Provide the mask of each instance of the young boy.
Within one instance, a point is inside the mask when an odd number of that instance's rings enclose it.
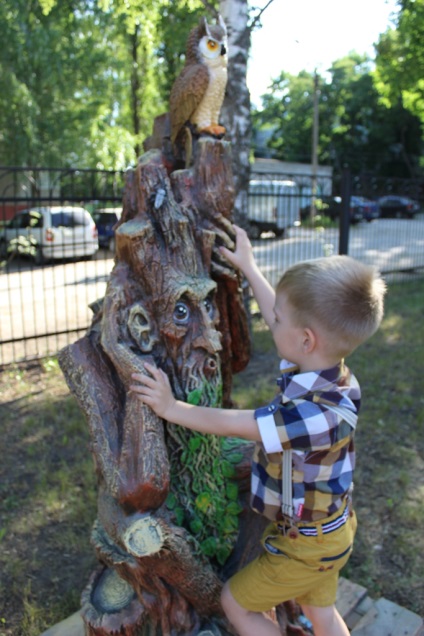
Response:
[[[236,227],[236,252],[221,247],[222,254],[246,276],[256,298],[263,317],[270,329],[282,363],[281,393],[270,405],[256,410],[232,410],[193,406],[176,400],[172,394],[167,376],[161,370],[146,364],[149,375],[134,374],[133,391],[163,419],[200,432],[237,437],[260,442],[256,451],[275,463],[277,472],[265,495],[260,480],[260,470],[254,462],[252,469],[252,506],[273,521],[262,537],[263,553],[224,584],[221,604],[229,620],[241,636],[279,636],[280,628],[264,613],[280,603],[295,598],[312,623],[315,636],[348,636],[348,629],[335,607],[338,574],[349,558],[356,529],[356,518],[349,504],[355,458],[353,441],[356,415],[360,400],[359,385],[342,360],[377,330],[382,319],[385,284],[372,269],[346,256],[328,257],[295,265],[284,273],[275,291],[263,276],[254,260],[252,247],[243,229]],[[288,484],[290,504],[284,515],[272,499],[272,492],[281,489],[282,473],[282,492]],[[290,463],[288,474],[284,466],[288,456]],[[276,498],[281,501],[281,491]]]

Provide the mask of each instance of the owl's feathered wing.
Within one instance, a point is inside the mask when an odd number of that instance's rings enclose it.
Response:
[[[181,129],[191,117],[200,103],[206,91],[209,81],[209,72],[206,66],[199,64],[191,64],[184,67],[181,73],[175,81],[170,94],[170,107],[171,137],[172,143],[174,143]]]

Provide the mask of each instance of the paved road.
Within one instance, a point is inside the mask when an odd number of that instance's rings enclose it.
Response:
[[[113,266],[113,260],[110,253],[100,250],[95,260],[72,263],[59,263],[42,267],[32,267],[23,261],[12,263],[7,271],[0,275],[0,341],[27,339],[22,341],[0,345],[0,364],[7,364],[20,358],[57,352],[62,346],[77,339],[78,334],[48,336],[34,340],[30,337],[35,335],[79,329],[81,335],[90,323],[92,315],[88,305],[104,295],[109,274]],[[350,227],[349,253],[360,260],[375,265],[383,272],[424,266],[424,214],[412,220],[382,219]],[[255,242],[254,248],[256,259],[272,284],[276,283],[282,271],[295,262],[338,252],[338,230],[312,231],[300,227],[291,229],[285,239],[270,238]]]
[[[60,262],[42,267],[32,267],[25,261],[12,262],[9,273],[0,274],[0,341],[25,339],[37,334],[54,334],[75,329],[85,330],[91,321],[92,313],[88,305],[104,295],[109,275],[113,265],[113,260],[110,254],[101,250],[93,261],[84,261],[64,263]],[[15,360],[57,352],[62,346],[77,339],[78,334],[45,336],[37,340],[28,340],[0,345],[0,364],[7,364]]]
[[[383,273],[424,266],[424,214],[412,220],[402,219],[380,219],[367,223],[361,223],[350,228],[349,243],[349,254],[361,261],[375,266]],[[267,240],[255,243],[255,255],[258,263],[273,285],[285,269],[296,262],[332,254],[337,254],[339,242],[338,229],[334,228],[323,231],[312,231],[300,227],[291,229],[287,238],[280,240]]]

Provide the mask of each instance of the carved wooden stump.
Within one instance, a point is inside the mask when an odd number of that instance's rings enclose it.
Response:
[[[128,175],[124,195],[123,214],[116,232],[116,257],[104,300],[98,303],[90,330],[84,337],[61,352],[59,360],[68,383],[87,418],[98,479],[98,517],[92,532],[92,542],[102,568],[93,574],[82,596],[82,613],[88,636],[137,635],[222,635],[234,633],[222,615],[219,599],[222,581],[255,556],[265,521],[248,510],[251,444],[197,434],[161,420],[129,391],[132,372],[144,372],[144,362],[153,362],[168,374],[177,399],[208,406],[230,405],[232,374],[245,368],[249,358],[248,324],[240,289],[240,275],[220,256],[219,245],[233,246],[232,213],[234,194],[228,143],[204,137],[194,147],[194,166],[168,174],[167,162],[159,150],[150,149]],[[288,620],[296,611],[279,611],[282,634],[303,633],[290,630]]]

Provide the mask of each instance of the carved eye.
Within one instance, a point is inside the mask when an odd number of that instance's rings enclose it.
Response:
[[[212,301],[211,298],[207,297],[203,302],[205,308],[210,318],[212,318],[214,314],[214,306]]]
[[[212,40],[208,40],[207,45],[208,49],[212,51],[213,51],[217,50],[218,46],[218,44],[216,41]]]
[[[179,325],[183,325],[188,323],[190,316],[190,312],[189,308],[186,303],[180,301],[176,303],[174,310],[173,317],[175,324]]]

